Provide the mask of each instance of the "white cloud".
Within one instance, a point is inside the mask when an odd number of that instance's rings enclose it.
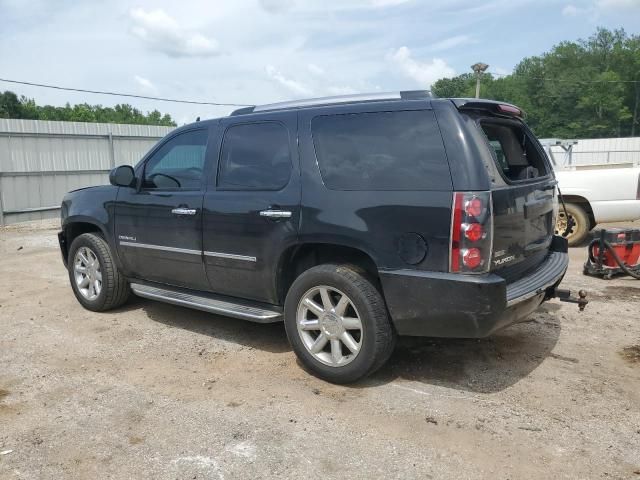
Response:
[[[370,0],[372,6],[377,7],[382,7],[395,6],[403,4],[408,2],[412,0]]]
[[[309,63],[307,66],[308,71],[313,74],[319,76],[321,76],[325,74],[325,70],[321,67],[313,63]]]
[[[149,93],[157,94],[158,90],[156,86],[148,79],[144,77],[138,75],[134,75],[134,79],[142,91]]]
[[[363,93],[350,86],[345,85],[343,86],[328,86],[326,90],[327,95],[334,96],[343,95],[347,95],[359,93]]]
[[[601,14],[610,14],[621,13],[629,9],[640,8],[640,0],[596,0],[586,7],[579,7],[572,4],[568,4],[563,8],[562,13],[564,16],[573,17],[584,15],[589,15],[592,21],[597,21]]]
[[[300,82],[285,76],[273,65],[266,65],[265,70],[268,77],[283,87],[295,96],[299,97],[302,96],[309,96],[313,94],[313,91],[307,86]]]
[[[259,0],[261,7],[265,10],[270,13],[282,13],[291,9],[295,5],[295,0]]]
[[[583,9],[577,7],[571,4],[567,4],[562,10],[562,15],[571,17],[575,17],[581,13],[583,13]]]
[[[603,10],[614,9],[640,8],[640,0],[598,0],[594,3],[598,8]]]
[[[321,67],[315,64],[311,63],[307,65],[307,70],[310,74],[306,74],[304,82],[287,76],[281,72],[278,68],[273,65],[266,65],[265,70],[268,78],[284,89],[287,95],[286,98],[320,97],[322,96],[347,95],[357,93],[362,93],[362,90],[357,89],[350,85],[342,83],[330,75]]]
[[[161,9],[147,11],[141,8],[136,8],[129,11],[130,17],[133,22],[132,33],[146,43],[149,48],[163,53],[171,57],[206,57],[214,55],[219,52],[218,44],[216,40],[205,36],[197,32],[186,29],[180,26],[176,20]]]
[[[467,44],[472,42],[471,38],[467,35],[457,35],[452,37],[446,38],[430,45],[429,49],[433,51],[438,51],[450,49],[462,45]]]
[[[512,74],[512,71],[502,67],[499,66],[493,67],[494,66],[490,67],[490,71],[487,73],[492,73],[496,74],[500,76],[503,76]]]
[[[455,70],[451,67],[442,59],[438,58],[434,58],[429,62],[418,61],[412,57],[411,52],[408,47],[403,46],[389,56],[389,59],[398,66],[404,75],[414,80],[424,88],[428,88],[436,81],[441,78],[455,76]]]
[[[42,80],[42,71],[48,71],[47,82],[97,90],[109,90],[223,103],[260,104],[295,98],[351,93],[425,88],[439,76],[471,71],[468,66],[479,59],[491,64],[490,72],[502,73],[495,66],[500,65],[510,70],[522,57],[541,54],[556,38],[541,43],[534,30],[521,28],[522,18],[537,18],[561,34],[558,39],[573,40],[587,35],[584,24],[599,12],[600,20],[592,23],[610,28],[624,27],[629,33],[637,31],[637,12],[613,6],[634,5],[626,0],[569,0],[541,2],[555,8],[543,8],[533,0],[433,0],[429,2],[394,0],[262,0],[240,0],[212,2],[208,0],[109,0],[109,7],[96,15],[95,2],[0,0],[0,71],[11,71],[16,79]],[[33,98],[40,104],[62,105],[86,102],[107,105],[125,102],[145,111],[157,109],[181,121],[225,115],[234,108],[159,102],[0,84],[0,89],[10,89]],[[559,15],[567,3],[588,11],[575,18]],[[506,49],[503,36],[492,35],[486,26],[498,22],[510,40]],[[158,95],[133,78],[135,74],[151,81]],[[425,31],[423,18],[435,19]],[[397,48],[404,45],[410,49],[408,53]]]

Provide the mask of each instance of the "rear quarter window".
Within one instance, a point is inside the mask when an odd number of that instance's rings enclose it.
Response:
[[[311,127],[315,150],[322,178],[327,188],[335,190],[450,190],[452,186],[449,168],[442,139],[433,111],[421,110],[330,115],[314,117]]]

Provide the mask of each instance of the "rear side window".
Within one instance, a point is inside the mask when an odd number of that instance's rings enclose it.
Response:
[[[260,123],[234,125],[226,130],[223,141],[218,178],[218,186],[223,189],[241,190],[245,189],[254,190],[278,190],[282,188],[288,183],[291,172],[291,160],[288,131],[284,125],[274,122],[264,122]]]
[[[448,190],[452,187],[449,169],[439,129],[432,111],[413,111],[383,112],[320,116],[313,119],[311,127],[316,154],[324,183],[328,188],[336,190]]]
[[[511,181],[519,181],[537,178],[548,174],[547,167],[542,154],[536,146],[532,138],[522,126],[512,123],[500,123],[499,121],[481,120],[480,125],[488,141],[491,152],[497,165],[505,178]]]

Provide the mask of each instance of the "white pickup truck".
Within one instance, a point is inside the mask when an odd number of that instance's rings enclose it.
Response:
[[[566,205],[567,214],[574,219],[574,224],[568,236],[569,245],[577,245],[583,242],[591,229],[598,224],[607,222],[634,221],[640,219],[640,168],[613,168],[598,165],[591,167],[580,167],[570,170],[556,170],[555,174]],[[556,224],[556,231],[561,233],[565,231],[567,219],[561,207]]]

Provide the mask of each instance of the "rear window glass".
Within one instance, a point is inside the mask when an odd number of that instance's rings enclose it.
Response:
[[[282,188],[288,183],[292,167],[291,163],[288,132],[284,125],[273,122],[234,125],[225,132],[220,162],[218,180],[218,187],[222,189],[241,190],[278,190]]]
[[[489,147],[497,165],[507,179],[513,181],[519,181],[537,178],[547,174],[547,168],[543,156],[535,144],[532,138],[523,127],[515,124],[507,124],[490,121],[480,121],[481,128],[488,140]]]
[[[314,144],[319,166],[325,185],[333,190],[443,190],[451,188],[451,178],[443,144],[433,111],[426,110],[332,115],[315,117],[311,125]]]

